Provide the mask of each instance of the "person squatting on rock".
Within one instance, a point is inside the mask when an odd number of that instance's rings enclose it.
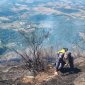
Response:
[[[68,48],[64,48],[60,50],[57,52],[58,57],[57,55],[57,59],[55,65],[56,63],[56,70],[55,74],[58,75],[58,71],[63,70],[64,66],[68,64],[69,64],[70,69],[72,70],[74,67],[73,61],[73,57],[71,56],[71,52],[68,52]]]

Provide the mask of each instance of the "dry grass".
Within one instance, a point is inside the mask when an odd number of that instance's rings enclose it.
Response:
[[[24,76],[17,81],[17,83],[22,83],[19,85],[26,85],[24,84],[31,85],[40,85],[44,82],[50,81],[51,79],[55,77],[54,73],[55,69],[51,68],[50,68],[44,72],[40,72],[36,77],[30,76]]]

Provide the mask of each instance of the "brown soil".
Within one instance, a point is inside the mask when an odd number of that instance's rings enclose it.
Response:
[[[83,72],[79,69],[77,68],[76,67],[72,73],[71,72],[70,74],[68,69],[65,69],[66,72],[61,73],[60,71],[59,74],[60,75],[54,75],[54,73],[55,69],[52,68],[48,70],[49,71],[39,73],[35,78],[28,79],[30,78],[28,77],[27,79],[25,76],[24,80],[23,80],[17,83],[19,84],[16,85],[74,85],[74,80]],[[83,68],[82,66],[81,69]],[[23,79],[23,78],[22,77],[22,79]],[[21,83],[20,84],[20,82],[21,82]]]
[[[55,69],[53,68],[48,68],[48,70],[44,72],[40,72],[35,78],[32,76],[26,76],[26,75],[18,79],[14,80],[14,81],[10,79],[11,80],[4,80],[0,79],[0,85],[73,85],[77,82],[74,83],[74,79],[75,81],[77,77],[78,78],[81,74],[85,72],[85,64],[80,65],[82,64],[80,64],[76,66],[77,67],[73,69],[75,70],[71,71],[67,68],[66,67],[62,73],[62,71],[58,73],[60,74],[56,76],[55,74],[54,76]]]

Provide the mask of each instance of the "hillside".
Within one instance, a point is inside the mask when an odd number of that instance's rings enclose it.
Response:
[[[73,71],[74,72],[70,72],[68,68],[66,68],[65,67],[64,72],[61,73],[60,71],[58,76],[54,75],[54,73],[55,69],[50,66],[46,71],[38,73],[36,77],[34,78],[32,74],[33,73],[31,73],[23,67],[13,67],[10,69],[7,70],[9,71],[1,72],[0,70],[0,85],[85,85],[85,61],[84,57],[82,61],[82,58],[78,58],[77,61],[75,59],[76,63],[75,61],[75,67]]]
[[[85,0],[0,0],[0,85],[85,85]],[[55,69],[54,65],[56,60],[57,63],[58,50],[62,49],[63,48],[68,48],[68,51],[72,53],[72,57],[74,57],[75,61],[74,60],[75,66],[73,70],[74,71],[70,71],[68,67],[65,67],[60,73],[59,71],[59,75],[54,75]]]

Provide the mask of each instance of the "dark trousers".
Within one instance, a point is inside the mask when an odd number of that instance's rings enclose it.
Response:
[[[72,56],[69,56],[68,59],[69,65],[72,70],[74,67],[74,61]]]
[[[61,57],[60,59],[59,57],[58,62],[56,62],[56,71],[58,71],[62,69],[64,67],[65,63]]]

